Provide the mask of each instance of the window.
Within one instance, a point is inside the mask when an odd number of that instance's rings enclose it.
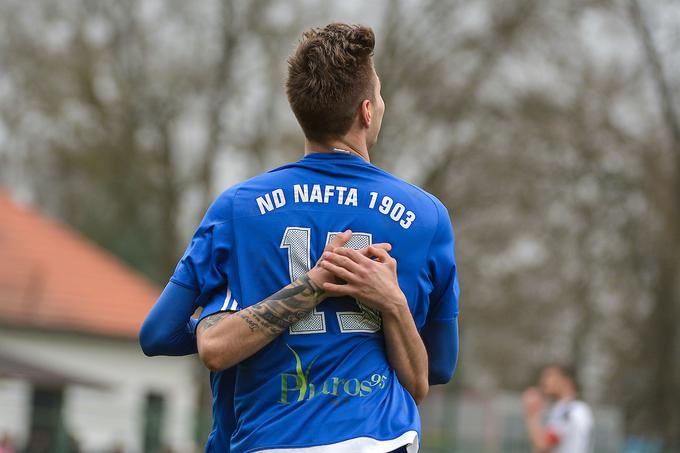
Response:
[[[149,393],[146,398],[146,402],[144,418],[144,452],[149,453],[160,453],[162,450],[162,430],[164,414],[164,400],[161,395],[154,393]]]
[[[31,402],[31,421],[29,438],[26,450],[35,453],[59,453],[68,451],[67,442],[67,437],[63,427],[62,413],[63,397],[63,388],[48,388],[34,387]]]

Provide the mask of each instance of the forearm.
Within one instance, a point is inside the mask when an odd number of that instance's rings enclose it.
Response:
[[[537,453],[544,453],[548,451],[548,447],[546,441],[545,431],[541,421],[540,415],[531,414],[526,416],[526,422],[528,434],[531,442],[533,451]]]
[[[196,308],[195,301],[198,296],[197,292],[171,282],[166,287],[147,317],[140,331],[139,338],[140,345],[143,351],[147,356],[166,355],[175,356],[193,354],[197,352],[195,337],[187,322]]]
[[[308,275],[304,276],[265,299],[236,313],[220,313],[205,319],[198,327],[198,351],[203,362],[210,370],[220,370],[236,365],[254,354],[276,338],[290,326],[311,312],[324,299],[324,292],[312,281]]]
[[[425,347],[406,303],[395,305],[393,310],[383,312],[383,327],[386,345],[387,356],[390,364],[394,369],[400,382],[413,397],[417,404],[421,403],[427,395],[429,389],[428,380],[428,359]]]
[[[457,362],[459,345],[458,332],[458,325],[457,318],[447,320],[428,320],[420,332],[428,355],[428,380],[430,385],[445,384],[450,381],[454,373]]]

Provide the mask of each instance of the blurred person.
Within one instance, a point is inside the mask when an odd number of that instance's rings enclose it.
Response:
[[[559,365],[550,365],[543,368],[540,375],[539,389],[533,387],[526,390],[523,395],[523,399],[527,429],[533,450],[540,453],[591,453],[593,449],[593,418],[591,410],[585,402],[577,399],[578,393],[577,381],[573,369],[567,366]],[[544,424],[543,417],[545,399],[550,400],[553,404],[548,413]]]
[[[385,108],[373,62],[374,33],[369,27],[334,24],[308,31],[289,60],[288,97],[305,137],[305,158],[238,184],[224,192],[209,209],[166,288],[139,332],[141,346],[147,355],[198,353],[211,372],[214,428],[205,451],[343,452],[347,451],[416,452],[419,444],[420,420],[416,405],[426,396],[429,385],[448,382],[456,366],[458,346],[458,284],[451,223],[446,208],[433,196],[370,164],[369,149],[376,142]],[[187,320],[198,306],[203,307],[199,322]]]
[[[29,453],[49,453],[54,450],[56,441],[53,435],[48,430],[41,428],[36,428],[30,433],[29,438],[24,449],[24,452]]]
[[[124,448],[122,444],[120,443],[116,443],[112,448],[112,449],[107,452],[109,453],[124,453]]]
[[[14,448],[14,443],[12,438],[9,434],[5,433],[0,438],[0,453],[16,453],[17,451],[15,447]]]

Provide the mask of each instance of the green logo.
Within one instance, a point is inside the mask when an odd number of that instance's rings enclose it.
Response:
[[[387,376],[377,373],[372,374],[370,379],[351,378],[333,376],[320,383],[313,383],[310,374],[311,369],[318,356],[313,359],[304,370],[301,358],[293,348],[287,345],[295,357],[295,373],[281,373],[281,397],[278,403],[287,404],[296,401],[300,402],[320,396],[333,397],[343,396],[356,397],[366,397],[377,389],[385,389]]]

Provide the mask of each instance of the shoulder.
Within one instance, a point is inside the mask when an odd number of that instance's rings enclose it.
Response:
[[[444,215],[447,219],[449,214],[447,209],[443,203],[434,195],[428,192],[415,184],[402,179],[396,176],[391,173],[376,166],[372,166],[375,170],[382,174],[403,191],[419,201],[433,211],[439,216]]]
[[[451,218],[451,214],[445,205],[435,196],[427,192],[425,193],[430,199],[434,206],[434,208],[437,212],[438,216],[438,224],[450,225]]]
[[[305,170],[298,165],[298,162],[292,162],[257,175],[245,180],[226,190],[224,195],[231,196],[233,202],[233,200],[252,190],[258,190],[271,188],[291,180],[292,177],[298,176]]]
[[[579,424],[589,425],[593,423],[593,417],[592,412],[590,408],[586,403],[582,401],[577,400],[570,403],[569,412],[569,420]]]
[[[209,208],[203,221],[203,225],[214,225],[227,222],[233,219],[234,215],[234,206],[237,200],[245,194],[266,189],[271,187],[275,184],[285,182],[286,179],[290,177],[290,169],[294,168],[288,164],[257,175],[229,187],[219,194]]]
[[[215,199],[207,211],[201,223],[204,226],[210,226],[224,223],[230,220],[232,216],[232,210],[234,198],[242,183],[239,183],[224,190]]]
[[[572,409],[572,411],[578,413],[582,414],[591,415],[592,413],[591,409],[589,405],[583,401],[579,400],[576,400],[571,403]]]
[[[268,184],[286,178],[290,172],[285,170],[293,169],[293,164],[287,164],[273,169],[249,178],[225,189],[215,200],[210,209],[216,213],[224,214],[232,208],[234,201],[243,191],[254,187],[258,187],[264,184]]]

